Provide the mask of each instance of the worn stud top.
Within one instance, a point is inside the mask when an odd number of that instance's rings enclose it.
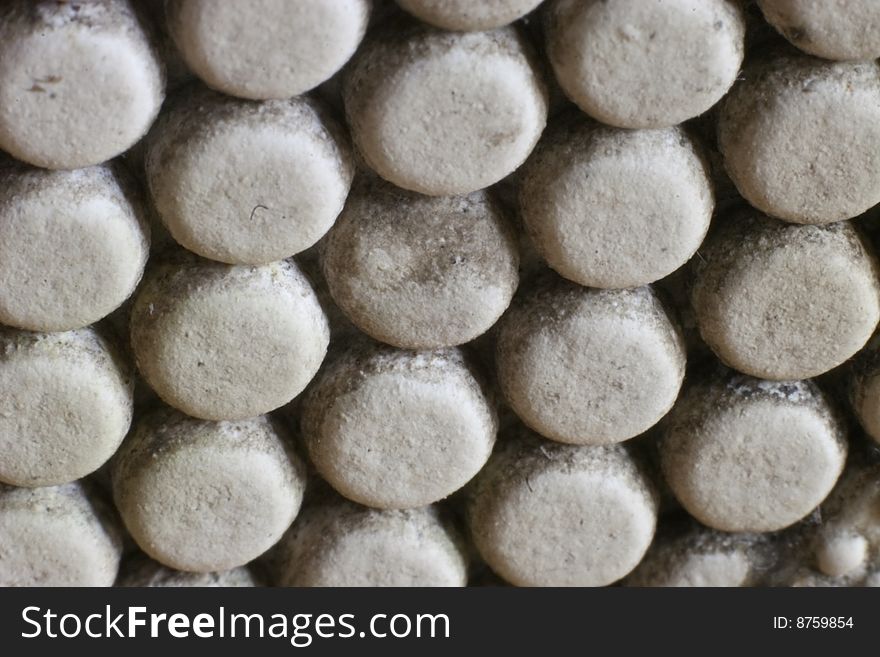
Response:
[[[726,217],[716,234],[701,249],[701,258],[695,260],[695,277],[691,296],[696,320],[702,337],[724,363],[747,374],[767,379],[784,380],[814,377],[843,363],[861,349],[874,331],[880,317],[880,284],[875,257],[859,233],[847,223],[818,226],[799,226],[770,219],[749,208]]]
[[[158,265],[148,276],[134,302],[131,314],[131,340],[140,373],[164,401],[195,417],[215,420],[248,418],[281,407],[302,391],[318,370],[329,343],[329,326],[310,283],[292,261],[282,261],[259,267],[221,265],[178,254],[179,260]]]
[[[365,32],[370,12],[370,0],[236,0],[232,2],[217,2],[213,0],[170,0],[167,4],[167,26],[187,65],[209,86],[230,95],[251,99],[280,99],[299,95],[315,87],[335,74],[354,53]]]
[[[60,331],[81,328],[101,319],[117,308],[132,294],[142,275],[149,251],[149,228],[138,196],[120,167],[99,166],[73,171],[46,171],[4,162],[0,167],[0,294],[0,320],[3,324],[36,331]]]
[[[737,3],[727,0],[665,0],[661,2],[638,0],[553,0],[547,12],[547,52],[557,78],[564,91],[582,110],[606,124],[626,128],[655,128],[672,126],[704,113],[720,100],[736,79],[743,57],[744,21]]]
[[[657,514],[657,499],[653,486],[624,446],[591,447],[556,444],[525,434],[505,437],[485,468],[474,482],[468,509],[469,527],[478,551],[494,571],[513,584],[524,586],[600,586],[613,583],[628,574],[640,561],[653,538]]]
[[[181,92],[151,131],[146,153],[146,176],[155,205],[170,233],[184,247],[207,258],[234,264],[261,264],[289,257],[313,245],[330,228],[343,206],[353,178],[353,163],[346,137],[320,104],[306,97],[257,103],[229,98],[200,87],[192,87]]]
[[[303,403],[302,432],[309,454],[319,473],[344,496],[366,505],[382,508],[416,508],[447,497],[468,482],[483,467],[493,448],[498,422],[480,384],[457,349],[407,353],[386,347],[366,345],[348,350],[325,367]]]
[[[376,339],[403,348],[434,348],[458,345],[473,340],[491,327],[508,306],[518,284],[518,253],[515,235],[494,200],[486,192],[477,192],[465,197],[427,197],[404,191],[378,180],[364,180],[354,191],[336,225],[322,245],[322,269],[333,298],[354,324]]]
[[[114,500],[127,528],[140,547],[153,558],[172,568],[197,572],[225,570],[250,562],[276,543],[290,525],[299,510],[305,486],[305,467],[270,420],[264,417],[237,422],[207,422],[189,418],[176,411],[163,408],[141,419],[113,462],[112,477]]]
[[[525,292],[502,321],[497,344],[497,369],[500,386],[508,402],[525,423],[546,437],[565,443],[597,445],[624,441],[649,429],[672,407],[684,376],[685,350],[679,330],[667,315],[659,300],[649,288],[607,291],[583,288],[556,277],[547,277]]]
[[[497,182],[517,168],[531,152],[545,125],[547,113],[547,92],[533,64],[523,37],[512,27],[488,32],[454,33],[407,25],[377,37],[365,45],[344,77],[343,88],[346,115],[355,142],[370,167],[397,186],[429,195],[467,194]]]
[[[848,0],[843,3],[824,0],[758,0],[758,4],[767,20],[791,43],[802,50],[817,56],[837,60],[870,60],[880,58],[880,4],[873,0]]]
[[[561,275],[583,285],[604,288],[636,287],[663,278],[685,263],[693,255],[706,234],[715,204],[707,166],[692,139],[680,128],[651,131],[628,131],[605,127],[579,117],[558,118],[523,169],[519,198],[524,223],[536,246],[548,263]]]
[[[107,461],[118,448],[130,426],[133,410],[133,381],[131,368],[107,340],[91,328],[59,333],[34,333],[0,328],[0,426],[0,482],[29,487],[67,483],[88,475]]]
[[[94,0],[90,2],[57,2],[53,0],[13,0],[4,3],[0,12],[0,147],[17,158],[40,167],[70,169],[98,164],[121,154],[141,138],[155,119],[164,98],[164,71],[150,38],[146,34],[130,0]]]
[[[718,139],[726,169],[739,191],[751,204],[769,215],[797,223],[821,224],[855,217],[880,202],[880,69],[876,62],[849,63],[829,62],[790,52],[775,52],[772,57],[757,61],[745,70],[743,77],[721,104],[718,121]]]
[[[842,471],[847,452],[844,426],[825,397],[812,382],[771,382],[734,374],[719,374],[690,386],[668,418],[660,448],[662,468],[669,485],[685,509],[704,524],[723,531],[744,532],[763,532],[781,530],[806,516],[828,495]]]
[[[58,587],[84,586],[111,587],[116,578],[122,551],[121,535],[104,504],[79,482],[59,486],[28,489],[0,485],[0,587],[19,587],[50,586]]]

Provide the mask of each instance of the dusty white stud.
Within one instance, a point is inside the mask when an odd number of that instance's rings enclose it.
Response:
[[[785,224],[748,209],[728,216],[700,251],[701,257],[695,260],[695,276],[691,296],[696,321],[703,339],[727,365],[753,376],[777,380],[801,379],[817,376],[843,363],[865,345],[880,320],[880,283],[875,256],[856,229],[847,223],[816,226]]]
[[[772,382],[724,372],[690,385],[667,418],[660,450],[662,468],[667,482],[685,509],[705,525],[724,531],[739,532],[763,532],[783,529],[803,518],[819,505],[831,491],[842,471],[847,452],[844,426],[821,391],[811,382]]]
[[[188,66],[209,86],[230,95],[251,99],[279,99],[299,95],[319,85],[338,71],[354,53],[364,35],[369,17],[371,0],[239,0],[219,3],[213,0],[170,0],[166,5],[168,29]]]
[[[726,169],[741,194],[755,207],[772,216],[796,223],[821,224],[855,217],[880,202],[880,69],[876,62],[849,63],[827,62],[803,55],[780,51],[746,68],[741,80],[721,104],[718,121],[718,140]]]
[[[649,287],[626,290],[596,290],[581,287],[550,275],[538,281],[506,314],[499,330],[496,353],[498,379],[506,400],[525,423],[546,437],[565,443],[596,445],[625,441],[651,428],[673,405],[684,377],[685,353],[681,334]]]
[[[29,487],[62,484],[78,479],[94,471],[107,461],[118,448],[130,426],[133,409],[133,381],[131,368],[107,340],[91,328],[60,333],[34,333],[0,328],[0,436],[0,482]]]
[[[484,191],[461,197],[427,197],[399,189],[378,180],[365,180],[355,188],[336,224],[322,245],[322,270],[333,298],[353,323],[374,338],[398,347],[420,349],[453,346],[468,342],[489,330],[508,306],[518,285],[518,252],[515,236],[497,203]]]
[[[82,484],[76,482],[60,486],[36,488],[18,488],[0,485],[0,576],[0,586],[76,586],[111,587],[117,575],[122,549],[120,534],[104,505]]]
[[[171,409],[160,409],[140,420],[114,460],[111,468],[114,500],[128,530],[144,552],[167,566],[181,570],[203,572],[226,570],[243,565],[259,556],[277,542],[288,528],[299,510],[305,486],[305,468],[271,420],[265,416],[237,422],[210,422],[193,419]]]
[[[662,2],[645,2],[641,0],[554,0],[546,12],[547,53],[561,87],[582,110],[606,124],[626,128],[655,128],[672,126],[701,114],[717,103],[733,84],[743,59],[745,26],[741,11],[736,3],[729,0],[666,0]]]
[[[538,140],[547,120],[547,92],[528,53],[524,39],[513,27],[487,32],[454,33],[413,26],[402,26],[367,42],[343,77],[343,94],[345,109],[354,140],[369,166],[384,178],[402,188],[433,196],[467,194],[498,182],[522,164]]]
[[[714,199],[707,165],[693,140],[680,128],[645,131],[634,131],[611,128],[574,116],[562,119],[549,129],[522,171],[519,201],[523,221],[538,250],[550,265],[564,277],[589,287],[612,288],[634,287],[657,281],[682,266],[695,252],[705,237],[713,211]]]
[[[330,341],[327,321],[311,285],[292,261],[282,261],[258,267],[230,266],[182,256],[179,260],[158,265],[148,276],[133,304],[131,319],[131,340],[139,371],[165,402],[195,417],[215,420],[251,418],[282,406],[303,390],[318,370]]]
[[[200,87],[185,89],[158,121],[149,137],[146,153],[146,177],[156,208],[172,236],[186,248],[207,258],[233,264],[262,264],[282,259],[309,248],[329,230],[341,210],[351,185],[354,170],[350,149],[341,128],[318,102],[308,98],[254,102],[230,98]]]
[[[140,201],[121,167],[98,166],[72,171],[46,171],[9,163],[0,170],[0,281],[0,322],[9,326],[38,331],[61,331],[81,328],[100,320],[118,307],[132,294],[142,275],[149,251],[149,228]]]
[[[312,460],[319,473],[341,494],[359,503],[380,508],[418,508],[446,497],[466,484],[484,465],[494,446],[497,423],[495,413],[459,349],[418,352],[400,351],[387,347],[367,345],[353,348],[339,356],[322,371],[303,403],[302,434]]]
[[[59,2],[52,0],[15,0],[3,4],[0,14],[0,148],[28,163],[54,169],[70,169],[99,164],[124,152],[144,135],[155,118],[164,98],[164,71],[150,37],[144,32],[140,18],[130,0],[96,0],[89,2]]]
[[[872,0],[849,0],[841,5],[821,0],[758,0],[758,4],[767,20],[791,43],[802,50],[817,56],[837,60],[870,60],[880,58],[880,4]]]
[[[657,498],[652,484],[624,446],[587,447],[555,444],[532,435],[505,437],[473,485],[467,514],[471,535],[481,555],[494,571],[513,584],[525,586],[599,586],[613,583],[628,574],[641,560],[653,538],[657,516]]]

